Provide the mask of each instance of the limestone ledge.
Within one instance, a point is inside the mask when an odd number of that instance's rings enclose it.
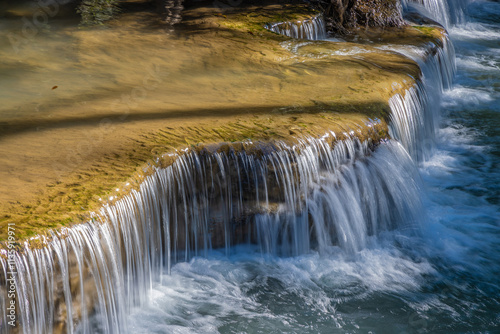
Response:
[[[68,29],[65,33],[71,39],[82,75],[104,73],[113,78],[84,92],[76,85],[61,92],[57,99],[41,97],[43,108],[50,109],[50,117],[29,114],[30,100],[18,107],[26,109],[25,117],[11,117],[0,123],[2,146],[20,171],[0,172],[2,181],[0,240],[7,238],[7,224],[14,224],[18,247],[30,238],[36,246],[35,234],[47,235],[48,229],[58,229],[90,219],[90,212],[96,211],[111,197],[116,200],[135,188],[154,166],[164,167],[173,162],[163,158],[165,153],[204,147],[211,143],[220,148],[224,142],[233,147],[246,140],[269,142],[279,141],[292,142],[306,136],[319,137],[329,130],[339,134],[338,139],[353,135],[376,142],[387,137],[388,99],[414,85],[421,74],[417,64],[402,55],[376,48],[388,44],[405,44],[437,48],[445,31],[438,27],[406,27],[388,31],[361,31],[357,41],[336,42],[292,40],[263,29],[264,24],[301,19],[318,13],[303,6],[272,6],[212,9],[192,8],[186,10],[183,23],[172,34],[146,23],[155,13],[125,13],[107,29],[95,30]],[[31,166],[23,166],[23,155],[31,156]]]

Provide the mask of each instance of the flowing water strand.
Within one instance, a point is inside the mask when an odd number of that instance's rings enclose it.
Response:
[[[436,156],[424,166],[422,173],[432,186],[432,196],[437,197],[446,204],[446,214],[438,216],[445,228],[458,236],[455,244],[468,244],[461,250],[468,255],[461,254],[458,246],[452,251],[448,252],[463,261],[465,266],[472,266],[477,274],[484,274],[493,271],[498,276],[497,252],[493,250],[499,243],[499,190],[498,176],[500,137],[498,130],[500,66],[499,54],[500,16],[500,3],[491,1],[478,1],[468,6],[469,22],[455,26],[450,29],[450,35],[457,51],[457,60],[458,74],[455,85],[444,94],[443,111],[445,116],[439,132],[440,142]],[[459,233],[462,224],[468,225],[468,233]],[[451,197],[456,199],[453,205],[449,204]],[[487,275],[491,281],[492,275]],[[476,265],[480,263],[489,265]]]
[[[293,38],[299,39],[318,40],[325,39],[327,36],[326,29],[326,25],[323,17],[321,14],[311,18],[300,21],[292,22],[280,22],[266,25],[265,28],[276,33],[284,35]]]
[[[422,301],[412,306],[418,309],[421,319],[427,319],[424,330],[435,333],[466,332],[495,332],[499,326],[500,302],[500,272],[498,247],[500,240],[499,179],[498,175],[500,138],[498,130],[499,97],[499,69],[500,3],[493,1],[477,1],[467,6],[461,5],[468,12],[467,22],[457,22],[449,27],[450,38],[456,50],[458,73],[450,89],[445,91],[442,106],[442,118],[436,133],[436,147],[434,153],[420,168],[427,191],[426,207],[429,213],[429,220],[424,230],[428,245],[426,256],[439,273],[438,278],[430,280],[422,290],[427,292],[417,297]],[[460,5],[460,1],[448,1],[448,5]]]
[[[495,73],[498,62],[488,63],[483,59],[477,63],[487,69],[475,67],[463,78],[459,75],[459,81],[463,86],[447,91],[445,103],[454,119],[441,119],[441,129],[435,121],[432,126],[437,129],[434,152],[421,166],[429,197],[425,202],[430,214],[425,224],[422,239],[413,237],[393,243],[390,233],[382,233],[370,247],[370,237],[356,239],[361,241],[368,240],[368,246],[350,257],[345,256],[350,246],[346,244],[341,248],[323,234],[314,241],[317,249],[330,256],[319,256],[319,252],[289,258],[261,257],[250,254],[253,249],[231,253],[230,258],[214,255],[208,260],[196,258],[192,262],[175,265],[170,276],[164,278],[166,284],[154,286],[153,306],[144,311],[135,309],[133,313],[138,322],[131,325],[132,330],[146,328],[145,332],[184,330],[201,333],[265,332],[272,328],[278,332],[301,333],[331,332],[332,328],[344,333],[368,331],[381,332],[422,332],[437,333],[466,332],[495,332],[500,322],[498,247],[500,238],[498,218],[497,182],[494,177],[498,163],[498,130],[493,128],[498,107],[495,86],[488,90],[470,85],[482,85],[485,77],[496,83],[498,77]],[[496,60],[498,46],[495,41],[485,41],[478,36],[494,36],[496,29],[469,30],[458,26],[452,33],[458,34],[467,52],[461,49],[458,57],[471,56],[478,50]],[[287,228],[284,236],[286,248],[279,244],[280,230],[264,215],[261,231],[266,241],[256,245],[260,252],[267,247],[275,254],[292,252],[304,246],[298,242],[294,246],[295,229]],[[441,92],[442,81],[422,82],[414,87],[417,92],[400,98],[409,101],[409,108],[418,109],[425,92],[429,104],[435,91]],[[482,137],[461,124],[477,127],[484,118],[488,121],[488,138],[476,143]],[[299,204],[321,218],[325,210],[315,210],[314,191],[307,193],[307,200]],[[453,97],[453,91],[468,87],[481,94],[477,101],[469,101],[469,95]],[[339,225],[339,229],[347,234],[362,235],[358,229],[348,230]],[[397,245],[405,241],[414,252],[403,251]],[[463,110],[463,100],[468,107],[478,104],[471,111]],[[286,223],[301,216],[281,218]],[[277,168],[279,175],[288,175],[288,171]],[[391,211],[380,210],[380,215],[390,215]],[[322,248],[321,244],[334,244],[338,246]],[[476,146],[487,142],[492,148]],[[380,147],[368,160],[382,152]],[[434,85],[434,90],[419,85]],[[422,68],[424,74],[433,72]],[[360,168],[356,175],[364,175]],[[379,211],[371,210],[371,217]],[[289,198],[294,198],[294,193],[290,192]],[[408,136],[410,142],[416,137]],[[488,92],[488,98],[481,97]]]
[[[120,209],[115,201],[97,220],[61,232],[43,241],[45,247],[29,249],[15,257],[19,275],[16,282],[20,302],[21,322],[25,333],[49,332],[73,320],[76,332],[128,332],[158,333],[179,332],[210,333],[260,332],[315,333],[337,331],[341,333],[371,331],[384,333],[419,332],[437,333],[496,332],[500,323],[498,247],[500,238],[498,214],[498,151],[498,78],[498,38],[485,41],[484,36],[498,36],[498,31],[482,24],[479,31],[457,26],[451,34],[459,41],[459,86],[446,93],[445,106],[449,113],[437,135],[438,148],[421,169],[430,197],[425,204],[430,213],[422,231],[423,247],[413,235],[421,206],[411,207],[418,196],[416,169],[400,145],[393,142],[380,145],[373,153],[359,144],[335,146],[340,153],[334,155],[328,145],[289,148],[288,156],[269,148],[255,155],[247,149],[243,160],[241,151],[220,151],[216,154],[184,154],[184,161],[165,169],[165,176],[152,175]],[[333,234],[315,236],[320,228],[331,233],[330,225],[321,223],[327,208],[321,211],[322,202],[335,204],[338,198],[367,212],[364,223],[348,229],[339,221]],[[3,325],[5,320],[7,262],[0,256],[0,296]],[[304,226],[289,226],[295,221],[305,221],[304,211],[310,213],[308,247],[300,234]],[[288,258],[261,256],[262,252],[281,254],[299,253],[307,247],[319,251]],[[391,218],[393,207],[411,206],[397,211],[410,218],[408,224]],[[252,248],[225,247],[246,239],[255,244]],[[179,173],[197,177],[184,179],[182,186],[195,186],[196,191],[181,190]],[[356,242],[341,244],[338,231],[345,236],[356,236]],[[401,99],[421,101],[419,92],[401,97]],[[357,208],[343,215],[358,219]],[[228,181],[236,183],[240,193],[228,188]],[[323,151],[317,165],[310,156]],[[397,232],[385,232],[395,220]],[[224,223],[227,215],[234,215],[230,226]],[[194,228],[190,222],[192,217],[201,223]],[[232,205],[218,203],[230,197]],[[407,239],[399,230],[412,232]],[[386,195],[396,191],[397,200]],[[405,242],[412,251],[398,246]],[[350,253],[357,247],[363,247],[360,252]],[[135,308],[141,301],[148,304]],[[171,269],[172,275],[161,275]],[[333,187],[335,195],[327,194]],[[358,201],[351,201],[352,193]]]
[[[121,333],[128,327],[125,319],[131,307],[148,304],[150,290],[176,262],[189,260],[196,256],[205,255],[214,248],[220,248],[230,255],[233,245],[244,243],[256,244],[264,254],[299,255],[315,249],[322,253],[335,244],[350,255],[366,247],[368,238],[386,230],[399,229],[401,233],[418,234],[422,210],[419,198],[419,182],[415,167],[403,148],[396,142],[383,143],[373,152],[371,146],[356,139],[341,141],[331,148],[332,132],[321,139],[306,139],[293,146],[254,144],[237,150],[230,147],[214,152],[205,151],[184,153],[168,168],[158,168],[127,196],[103,207],[99,215],[90,222],[56,232],[48,237],[37,237],[42,247],[31,247],[26,243],[22,252],[16,254],[16,280],[23,333],[42,333],[63,327],[67,332],[90,333],[94,332]]]
[[[416,7],[425,14],[448,29],[453,25],[464,23],[467,6],[475,0],[402,0],[403,4],[406,5],[411,4],[421,6],[421,8]]]
[[[422,73],[415,86],[408,89],[403,95],[397,94],[390,98],[389,103],[391,110],[389,132],[392,137],[400,141],[416,161],[423,161],[429,158],[435,147],[435,134],[439,124],[440,104],[443,91],[451,86],[455,70],[455,55],[453,46],[450,42],[446,33],[438,44],[431,44],[424,47],[402,46],[390,45],[384,48],[404,54],[418,63]]]
[[[23,252],[16,255],[16,286],[21,328],[23,333],[47,333],[57,329],[71,332],[91,333],[97,330],[112,333],[122,331],[125,318],[123,283],[123,273],[119,265],[119,258],[113,241],[106,236],[109,231],[106,225],[96,225],[88,223],[53,234],[48,242],[41,248],[31,248],[25,243]],[[94,328],[89,321],[89,314],[100,319],[98,326]]]

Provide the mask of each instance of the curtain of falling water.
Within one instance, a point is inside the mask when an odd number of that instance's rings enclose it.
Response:
[[[326,25],[322,15],[318,15],[309,19],[304,19],[303,21],[291,22],[282,22],[271,24],[266,26],[267,29],[276,33],[284,35],[293,38],[301,39],[316,40],[325,39],[327,36],[326,29]]]
[[[309,139],[294,147],[261,148],[256,154],[232,150],[197,154],[193,152],[182,155],[171,167],[156,170],[139,188],[124,198],[103,208],[96,220],[58,232],[45,240],[45,247],[31,250],[26,244],[24,253],[16,254],[17,285],[22,328],[25,333],[42,333],[66,326],[65,330],[122,332],[128,308],[146,302],[147,292],[163,271],[168,271],[173,263],[203,254],[214,247],[223,247],[229,253],[231,245],[242,242],[258,243],[263,252],[286,255],[294,255],[336,244],[350,253],[365,247],[367,237],[386,229],[403,228],[416,229],[420,208],[417,177],[411,160],[399,144],[391,142],[382,145],[373,154],[367,144],[352,140],[341,142],[332,149],[326,140]],[[434,131],[435,121],[427,121],[435,119],[427,83],[423,80],[403,95],[397,95],[390,101],[392,109],[392,133],[415,158],[422,159],[422,139]],[[420,57],[424,75],[438,76],[445,85],[454,68],[446,39],[436,54]],[[2,287],[6,286],[7,262],[2,258]],[[6,305],[5,289],[1,288],[2,305]]]
[[[412,4],[416,4],[421,6],[425,9],[427,14],[433,19],[443,25],[447,29],[454,24],[463,23],[465,19],[465,11],[469,3],[473,2],[475,0],[452,0],[448,1],[442,0],[401,0],[404,5]]]
[[[407,90],[404,95],[396,94],[389,101],[391,112],[390,135],[402,144],[416,161],[423,161],[431,155],[435,146],[435,133],[439,122],[440,104],[443,89],[450,88],[455,71],[455,52],[446,34],[441,41],[441,45],[430,45],[425,48],[399,47],[395,46],[385,47],[404,54],[418,63],[421,69],[422,73],[415,86]]]
[[[97,330],[119,333],[124,330],[126,314],[131,306],[145,304],[152,284],[177,261],[185,261],[197,255],[202,255],[213,247],[229,249],[236,243],[248,242],[259,244],[263,252],[285,255],[296,255],[315,249],[321,250],[330,245],[338,245],[350,253],[364,248],[368,236],[391,228],[418,230],[420,207],[417,172],[405,150],[396,142],[383,143],[374,153],[370,146],[355,139],[338,142],[332,149],[329,143],[334,134],[329,134],[322,139],[308,139],[292,147],[280,145],[274,147],[250,145],[240,150],[230,148],[216,152],[189,152],[182,155],[168,168],[158,169],[141,184],[140,189],[111,204],[104,206],[96,220],[54,233],[50,238],[41,238],[46,247],[30,249],[26,243],[24,253],[16,253],[18,299],[23,333],[44,333],[63,326],[67,331],[90,332]],[[5,273],[7,263],[2,257],[1,264]]]

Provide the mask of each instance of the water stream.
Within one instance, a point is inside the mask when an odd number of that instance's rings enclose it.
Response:
[[[266,28],[276,33],[284,35],[292,38],[312,40],[319,40],[327,38],[326,25],[322,15],[318,15],[311,18],[303,19],[302,21],[290,22],[279,22],[267,25]]]
[[[469,3],[467,12],[455,2],[433,1],[418,2],[449,30],[452,45],[446,39],[432,56],[414,48],[391,48],[419,61],[424,75],[414,88],[391,99],[393,140],[379,143],[361,142],[355,139],[334,142],[335,134],[330,132],[320,139],[309,138],[291,146],[283,144],[244,143],[239,147],[220,147],[181,153],[172,167],[157,169],[130,195],[103,207],[93,221],[60,232],[45,240],[46,248],[28,250],[15,258],[19,273],[17,282],[24,333],[52,332],[57,321],[67,322],[67,332],[88,333],[393,333],[446,333],[495,332],[500,325],[500,222],[499,218],[500,160],[499,104],[500,90],[500,3],[486,0]],[[0,314],[6,314],[5,301],[0,299]],[[1,260],[1,269],[6,276],[7,262]],[[455,77],[454,48],[457,68]]]
[[[452,1],[436,0],[402,0],[403,5],[416,7],[418,11],[433,19],[448,29],[452,26],[459,24],[464,24],[466,21],[466,14],[468,5],[475,0],[456,0]]]
[[[500,65],[500,3],[492,1],[461,2],[455,1],[429,1],[424,4],[433,17],[449,28],[452,45],[445,51],[423,64],[421,51],[409,48],[401,51],[421,63],[425,79],[405,96],[393,97],[393,135],[401,140],[418,164],[425,192],[422,198],[426,210],[421,236],[408,236],[399,231],[387,232],[368,238],[365,248],[353,254],[333,245],[322,252],[315,251],[293,257],[262,256],[260,247],[246,246],[235,247],[229,257],[218,251],[210,252],[209,259],[199,258],[173,266],[171,275],[165,276],[162,284],[155,285],[151,305],[135,310],[131,329],[154,333],[168,332],[189,333],[225,333],[244,332],[267,333],[457,333],[496,332],[500,324],[500,266],[498,262],[500,245],[499,192],[500,136],[499,129]],[[398,112],[414,112],[406,120],[416,120],[413,124],[398,123]],[[453,46],[456,51],[457,75],[451,80],[454,71]]]

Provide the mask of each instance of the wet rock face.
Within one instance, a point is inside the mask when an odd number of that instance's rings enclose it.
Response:
[[[397,0],[360,0],[355,2],[354,10],[357,17],[357,23],[360,25],[374,27],[400,26],[404,24],[402,17],[401,6],[400,2]]]
[[[327,27],[335,33],[345,34],[362,27],[396,27],[404,25],[404,21],[402,17],[401,5],[399,0],[329,0],[326,5],[323,1],[318,1],[321,7],[326,6],[325,11],[325,15],[327,19]]]

